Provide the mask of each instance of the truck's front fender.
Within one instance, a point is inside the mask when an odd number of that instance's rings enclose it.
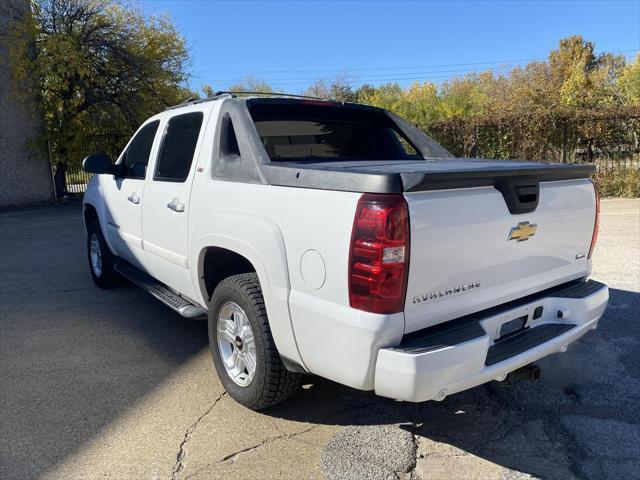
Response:
[[[93,208],[96,212],[101,229],[105,240],[110,251],[115,254],[115,250],[107,231],[107,221],[106,208],[98,177],[94,175],[89,182],[86,190],[83,196],[83,216],[84,218],[86,208]],[[83,217],[83,222],[85,229],[86,234],[88,226]]]
[[[273,337],[280,354],[304,366],[295,338],[288,302],[290,287],[286,250],[282,233],[275,223],[263,217],[239,212],[212,212],[199,220],[192,232],[190,254],[191,275],[195,291],[201,296],[197,300],[206,306],[208,294],[202,283],[204,257],[208,248],[214,247],[223,248],[245,257],[253,265],[260,281]]]

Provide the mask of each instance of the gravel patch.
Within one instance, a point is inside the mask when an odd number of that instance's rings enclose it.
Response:
[[[411,477],[411,471],[415,466],[416,458],[416,445],[412,433],[396,425],[374,425],[370,426],[350,426],[337,433],[328,443],[322,455],[322,468],[329,480],[337,479],[354,478],[366,480],[388,480]]]

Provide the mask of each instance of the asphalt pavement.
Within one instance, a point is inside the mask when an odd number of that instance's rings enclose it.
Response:
[[[611,303],[599,326],[564,353],[541,360],[542,378],[539,382],[492,383],[434,402],[415,404],[396,402],[310,376],[299,393],[287,403],[259,414],[245,409],[225,395],[213,369],[207,342],[206,322],[185,320],[133,285],[104,292],[93,285],[88,271],[80,205],[4,211],[0,216],[0,479],[167,479],[251,478],[408,479],[459,478],[640,479],[640,200],[603,200],[600,239],[595,253],[593,278],[610,285]]]

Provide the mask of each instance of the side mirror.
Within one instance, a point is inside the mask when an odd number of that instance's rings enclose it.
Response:
[[[115,170],[114,166],[109,156],[105,154],[93,154],[86,157],[83,161],[83,170],[88,173],[101,174],[113,174]]]

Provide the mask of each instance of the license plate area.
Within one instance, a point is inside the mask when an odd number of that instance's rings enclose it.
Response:
[[[506,322],[501,325],[498,336],[494,341],[499,342],[518,334],[522,332],[528,328],[526,325],[528,317],[527,315],[522,316]]]

